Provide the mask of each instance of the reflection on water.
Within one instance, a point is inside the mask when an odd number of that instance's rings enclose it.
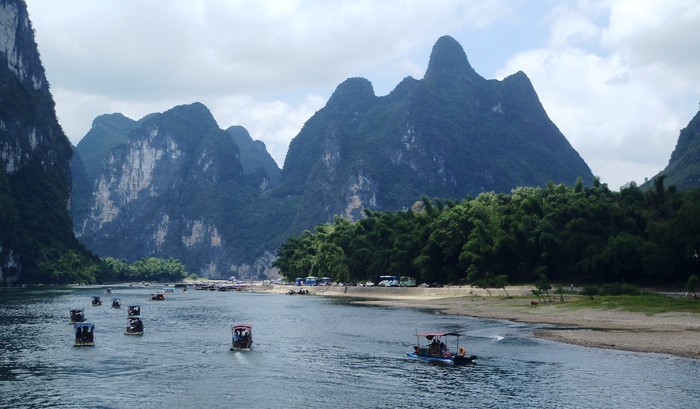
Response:
[[[0,408],[33,407],[159,407],[232,407],[238,404],[259,408],[364,408],[389,407],[405,408],[520,407],[544,408],[637,407],[696,407],[700,405],[700,362],[663,355],[588,349],[527,338],[529,325],[442,315],[428,311],[353,305],[344,300],[247,293],[194,291],[170,294],[165,302],[145,302],[152,289],[113,287],[115,297],[121,298],[123,306],[141,304],[146,333],[142,336],[123,336],[127,309],[89,306],[91,295],[104,295],[104,289],[0,289]],[[460,344],[479,357],[477,364],[461,367],[434,365],[405,356],[415,343],[414,331],[445,330],[463,332]],[[96,347],[73,348],[73,332],[69,320],[69,309],[83,306],[88,320],[96,325]],[[253,323],[255,344],[252,352],[230,352],[230,325],[237,322]]]

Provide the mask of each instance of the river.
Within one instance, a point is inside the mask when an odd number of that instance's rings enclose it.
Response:
[[[700,407],[700,361],[659,354],[647,354],[585,348],[529,338],[533,325],[438,314],[422,310],[356,305],[335,298],[236,292],[193,291],[170,294],[165,302],[146,302],[147,296],[158,288],[133,288],[114,286],[114,294],[106,294],[103,287],[42,287],[0,290],[0,408],[235,408],[508,408],[672,408]],[[405,356],[416,342],[415,331],[461,331],[460,345],[479,358],[474,366],[434,365]],[[73,329],[69,322],[69,309],[84,307],[88,321],[96,325],[95,347],[73,347]],[[251,352],[231,352],[231,323],[253,323],[254,345]],[[140,304],[146,331],[143,336],[124,336],[127,305]],[[100,295],[105,303],[97,308],[90,306],[91,295]],[[121,297],[123,309],[110,309],[111,298]]]

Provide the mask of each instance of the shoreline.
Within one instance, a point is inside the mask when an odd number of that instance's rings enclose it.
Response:
[[[567,307],[567,302],[544,303],[536,306],[531,305],[532,298],[517,298],[530,294],[531,287],[506,287],[507,292],[516,298],[508,299],[503,289],[490,289],[491,296],[485,290],[472,287],[422,288],[332,287],[306,287],[312,294],[333,297],[356,298],[353,303],[392,307],[432,309],[445,314],[537,324],[550,324],[558,327],[550,329],[533,329],[530,334],[535,338],[587,347],[650,353],[663,353],[685,358],[700,359],[700,314],[676,312],[657,314],[650,316],[643,313],[618,310],[592,309],[573,309]],[[295,286],[274,286],[254,287],[253,291],[284,294]],[[565,299],[578,296],[565,295]]]

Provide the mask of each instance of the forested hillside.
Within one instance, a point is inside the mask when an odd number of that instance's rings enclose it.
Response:
[[[380,274],[418,277],[418,282],[465,283],[492,285],[497,276],[506,275],[510,282],[535,282],[543,274],[551,281],[570,283],[626,282],[635,284],[664,283],[683,283],[700,269],[700,190],[677,191],[673,186],[665,189],[663,177],[656,180],[654,189],[643,191],[633,183],[616,193],[594,179],[593,187],[585,187],[579,178],[574,187],[551,184],[542,188],[516,188],[509,194],[482,193],[475,198],[458,201],[426,198],[412,210],[393,212],[366,211],[367,217],[354,223],[339,217],[331,224],[318,225],[315,230],[290,239],[280,247],[276,263],[285,277],[329,276],[338,281],[377,281]]]

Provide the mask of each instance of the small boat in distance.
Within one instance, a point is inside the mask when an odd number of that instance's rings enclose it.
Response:
[[[72,309],[71,311],[70,309],[71,319],[70,323],[73,324],[81,323],[85,321],[86,321],[85,315],[84,313],[84,309]]]
[[[95,337],[94,336],[94,331],[95,327],[94,324],[88,323],[78,323],[74,325],[75,337],[75,346],[94,346]]]
[[[118,309],[121,308],[121,302],[119,298],[116,298],[112,300],[112,308]]]
[[[128,321],[125,332],[125,335],[142,335],[145,329],[142,321],[140,316],[131,316],[127,318]]]
[[[107,294],[111,294],[112,293],[112,289],[108,287],[107,289],[106,287],[106,292]]]
[[[92,306],[101,306],[102,304],[102,302],[100,296],[93,296],[92,299]]]
[[[140,316],[140,305],[132,305],[127,307],[127,311],[128,317],[131,317]]]
[[[438,363],[451,363],[458,365],[472,363],[477,357],[474,355],[467,355],[464,347],[459,348],[459,340],[460,334],[455,332],[427,332],[423,333],[416,333],[417,340],[417,344],[414,348],[414,352],[407,353],[407,356]],[[455,337],[456,342],[454,346],[450,349],[444,342],[448,337]],[[421,339],[424,336],[427,340],[425,346],[421,346]]]
[[[232,337],[233,335],[231,351],[251,351],[253,341],[252,336],[252,325],[248,324],[236,324],[232,326]]]
[[[166,298],[164,293],[162,292],[158,292],[150,295],[150,297],[146,300],[149,301],[164,301]]]

